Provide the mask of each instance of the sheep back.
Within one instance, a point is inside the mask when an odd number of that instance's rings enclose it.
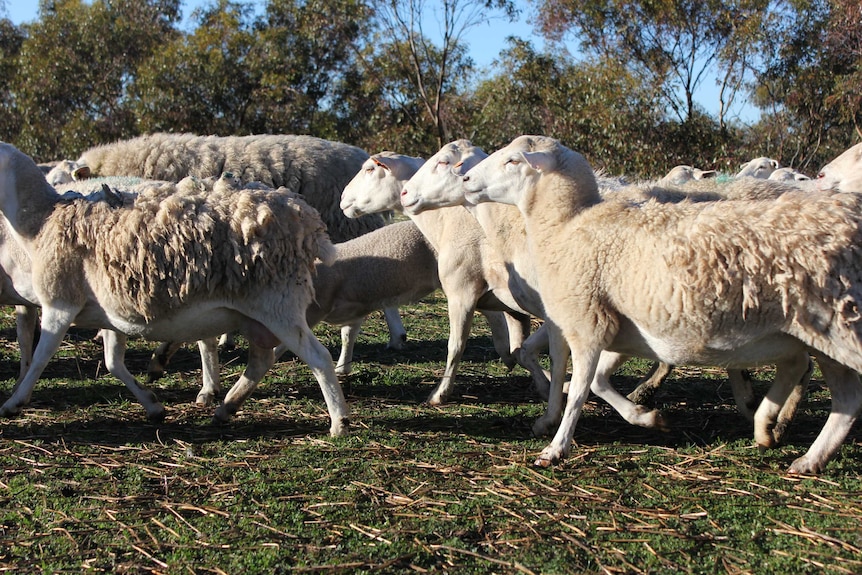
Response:
[[[263,289],[274,288],[294,298],[304,291],[313,297],[312,276],[315,258],[320,255],[330,257],[333,250],[319,215],[299,197],[290,192],[249,190],[229,193],[178,191],[173,184],[141,192],[132,208],[115,209],[102,202],[75,201],[58,203],[40,231],[36,261],[50,293],[61,293],[89,283],[99,300],[112,302],[111,308],[128,317],[151,319],[180,307],[194,298],[242,298]]]
[[[385,222],[379,213],[354,219],[347,218],[339,207],[341,192],[369,155],[358,147],[304,135],[201,136],[191,134],[154,133],[136,138],[95,147],[85,151],[78,161],[89,166],[93,174],[98,176],[117,175],[139,176],[148,179],[178,181],[187,176],[199,178],[218,177],[224,172],[231,172],[240,177],[243,183],[260,182],[274,188],[283,187],[300,194],[320,213],[333,241],[342,242],[383,226]]]

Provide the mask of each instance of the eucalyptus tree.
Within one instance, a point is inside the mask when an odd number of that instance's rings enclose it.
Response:
[[[134,135],[137,129],[129,98],[129,87],[139,63],[176,34],[174,26],[179,18],[179,0],[55,0],[40,3],[39,20],[27,26],[27,37],[21,45],[16,76],[12,82],[15,104],[23,120],[16,144],[38,159],[53,159],[73,156],[90,145]]]
[[[692,121],[699,115],[695,95],[705,82],[717,76],[719,84],[719,124],[725,125],[725,114],[741,89],[754,57],[762,22],[769,0],[675,0],[540,0],[537,24],[542,33],[551,40],[558,40],[570,34],[579,41],[584,53],[623,63],[647,85],[652,86],[661,96],[667,109],[679,122]]]

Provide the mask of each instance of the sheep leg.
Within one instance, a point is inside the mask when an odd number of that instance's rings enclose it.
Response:
[[[474,297],[470,302],[451,289],[447,296],[450,331],[448,342],[447,358],[443,376],[427,401],[431,405],[440,405],[450,396],[454,385],[454,380],[472,325],[476,299]]]
[[[556,325],[548,321],[542,325],[547,337],[551,368],[550,387],[546,412],[532,425],[532,431],[537,437],[550,434],[552,430],[558,427],[563,413],[564,391],[569,355],[568,345]]]
[[[278,356],[289,349],[302,361],[306,363],[312,371],[323,393],[331,421],[330,436],[340,436],[346,434],[349,423],[349,410],[335,372],[335,368],[329,351],[319,341],[307,326],[292,325],[290,329],[273,334],[282,342],[275,350],[250,345],[249,365],[240,380],[229,391],[222,406],[216,410],[215,419],[223,422],[228,420],[239,408]],[[255,381],[244,381],[251,365],[252,351],[255,347],[269,350],[268,364]],[[262,351],[254,353],[265,355]],[[257,374],[252,372],[252,376]]]
[[[518,364],[528,370],[532,377],[535,388],[538,394],[543,400],[548,401],[550,392],[550,373],[542,368],[539,362],[539,350],[547,350],[549,347],[549,329],[544,322],[540,327],[527,338],[516,352]]]
[[[659,410],[646,408],[631,401],[621,394],[611,385],[610,377],[629,357],[615,352],[603,351],[600,356],[594,377],[590,387],[592,392],[612,406],[628,423],[647,428],[667,431],[668,427]]]
[[[862,410],[862,384],[856,372],[826,357],[817,355],[818,362],[832,396],[832,409],[825,425],[807,452],[790,465],[789,474],[816,474],[823,471],[828,461],[836,454]]]
[[[507,326],[507,334],[509,355],[503,358],[505,363],[510,370],[513,369],[519,357],[519,351],[529,337],[531,328],[529,315],[520,313],[504,312],[504,316]]]
[[[202,367],[202,387],[196,398],[196,405],[207,407],[214,405],[217,397],[220,391],[220,366],[218,354],[218,339],[214,337],[198,341],[198,345],[201,357]]]
[[[226,423],[231,417],[235,415],[241,406],[251,394],[259,382],[275,362],[275,352],[272,348],[249,342],[247,366],[236,383],[229,390],[221,406],[217,408],[214,414],[214,419],[220,423]]]
[[[383,310],[384,317],[390,334],[387,349],[402,350],[407,339],[407,334],[402,322],[399,311],[397,307],[388,307]],[[344,335],[342,330],[342,342]],[[349,367],[347,372],[349,374]]]
[[[547,467],[561,460],[570,453],[576,424],[590,391],[590,386],[595,374],[601,353],[601,348],[596,346],[583,352],[581,351],[585,346],[574,346],[569,343],[571,356],[578,359],[573,362],[573,371],[568,390],[568,396],[561,422],[550,444],[545,447],[535,462],[536,466]],[[566,337],[567,342],[574,339]]]
[[[728,369],[728,379],[730,383],[735,402],[738,410],[747,420],[753,422],[758,403],[754,396],[751,378],[749,372],[745,370],[740,370]]]
[[[633,391],[628,394],[627,399],[638,404],[644,404],[651,400],[659,388],[672,370],[673,366],[664,362],[653,362],[651,368]]]
[[[158,401],[154,393],[149,389],[140,385],[134,377],[128,370],[125,364],[125,356],[127,336],[112,330],[102,330],[105,362],[108,371],[123,382],[145,409],[148,419],[152,421],[162,421],[165,416],[165,408]]]
[[[343,375],[349,375],[352,370],[352,359],[355,342],[365,318],[363,318],[355,322],[341,327],[341,335],[342,345],[340,355],[335,368],[336,374]],[[400,317],[397,313],[397,309],[395,309],[395,314],[400,324]]]
[[[478,311],[486,318],[491,332],[492,340],[495,350],[509,370],[513,369],[515,365],[515,360],[511,352],[510,337],[511,339],[509,319],[505,313],[500,311],[482,310]]]
[[[34,351],[31,365],[23,379],[19,382],[11,395],[0,409],[0,417],[10,417],[18,414],[23,406],[29,403],[34,387],[44,369],[59,347],[69,327],[80,310],[80,307],[71,306],[67,309],[51,306],[45,306],[42,311],[41,332],[39,341]]]
[[[151,382],[155,381],[163,376],[166,368],[170,360],[174,355],[184,344],[184,342],[162,342],[153,352],[148,367],[148,381]]]
[[[802,374],[797,384],[795,384],[790,394],[779,412],[778,419],[774,428],[773,432],[776,442],[782,443],[785,435],[794,418],[800,404],[807,392],[810,379],[813,369],[813,363],[809,357],[808,369]]]
[[[28,306],[15,306],[16,326],[16,331],[20,354],[20,367],[19,376],[13,389],[13,393],[17,388],[19,383],[24,377],[29,369],[32,362],[33,354],[33,348],[38,320],[38,313],[36,307]]]
[[[807,352],[801,352],[777,363],[775,379],[762,402],[754,415],[754,436],[756,444],[762,448],[771,448],[777,445],[781,436],[785,431],[789,421],[782,421],[780,430],[776,433],[780,418],[792,417],[801,396],[798,390],[804,382],[806,386],[810,376],[811,364],[810,358]],[[784,406],[792,394],[797,395],[796,404],[791,406],[788,412],[784,412]]]

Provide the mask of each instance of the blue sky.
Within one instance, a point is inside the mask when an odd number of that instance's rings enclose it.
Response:
[[[541,50],[544,44],[541,38],[535,34],[529,21],[530,11],[526,0],[516,0],[521,7],[521,13],[518,21],[510,23],[503,19],[497,19],[469,30],[471,54],[478,67],[488,67],[505,46],[507,37],[514,36],[531,41],[537,50]],[[36,20],[38,13],[38,2],[34,0],[5,0],[6,14],[14,24],[19,24]],[[696,98],[706,111],[716,117],[718,108],[718,92],[713,79],[708,78],[701,86]],[[734,107],[731,119],[738,119],[744,122],[754,122],[759,114],[757,110],[741,102]],[[184,26],[195,7],[208,2],[204,0],[184,0],[183,7]],[[432,36],[436,29],[436,24],[432,21],[426,24],[425,34]],[[264,0],[255,0],[255,4],[262,7]]]

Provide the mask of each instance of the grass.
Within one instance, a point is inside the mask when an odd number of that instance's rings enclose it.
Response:
[[[751,426],[736,412],[722,371],[686,368],[675,371],[656,400],[673,424],[671,433],[632,428],[604,404],[591,397],[579,423],[572,456],[554,469],[536,469],[530,464],[548,440],[531,436],[530,425],[543,411],[523,370],[508,373],[495,357],[485,323],[477,319],[451,404],[436,408],[422,404],[438,378],[445,358],[447,327],[444,300],[435,296],[402,311],[410,339],[404,352],[383,349],[388,336],[381,316],[370,318],[357,345],[355,373],[342,382],[353,412],[350,436],[332,439],[321,394],[307,367],[291,359],[279,362],[230,425],[211,424],[212,410],[193,405],[200,379],[196,348],[179,352],[166,377],[153,385],[170,414],[163,423],[151,424],[122,385],[104,371],[100,346],[90,340],[92,332],[77,332],[49,365],[29,405],[18,418],[0,421],[0,571],[19,573],[111,572],[120,573],[716,573],[862,573],[862,450],[858,425],[822,477],[794,477],[784,473],[791,461],[806,450],[824,423],[831,402],[817,373],[784,447],[763,453],[753,447]],[[18,370],[13,323],[8,313],[1,321],[0,399],[7,398]],[[614,378],[624,393],[632,389],[648,364],[632,361]],[[224,382],[231,384],[245,363],[242,350],[222,352]],[[127,358],[133,373],[144,373],[151,344],[134,341]],[[335,328],[318,326],[318,336],[336,354],[340,338]],[[756,390],[763,394],[773,374],[767,368],[756,372]]]

